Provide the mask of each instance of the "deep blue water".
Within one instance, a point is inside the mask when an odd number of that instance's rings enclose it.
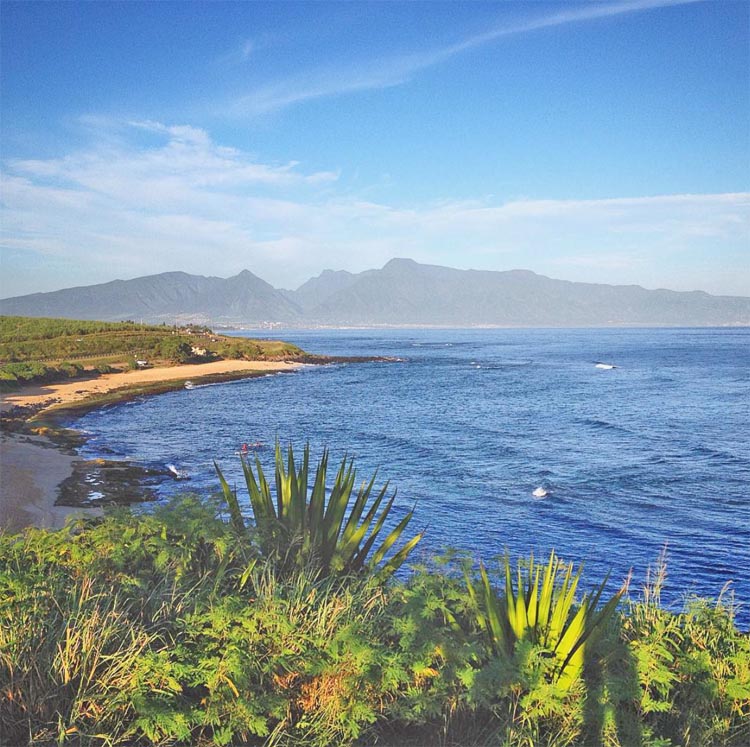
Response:
[[[242,442],[261,440],[271,446],[276,438],[301,448],[308,440],[316,456],[328,445],[334,462],[346,453],[354,457],[361,479],[375,471],[398,489],[397,507],[402,512],[417,504],[414,527],[428,529],[423,548],[431,552],[450,545],[487,559],[503,552],[545,555],[553,548],[566,559],[586,560],[586,578],[594,582],[611,569],[613,582],[619,583],[632,567],[637,586],[666,543],[668,550],[667,602],[678,606],[687,594],[717,596],[726,581],[733,580],[737,601],[750,605],[750,329],[612,330],[417,330],[275,331],[274,335],[321,354],[399,356],[406,361],[313,367],[301,372],[174,392],[92,412],[75,422],[92,436],[84,450],[85,456],[116,455],[151,464],[173,463],[193,476],[190,482],[164,482],[162,495],[182,490],[214,490],[218,484],[211,464],[216,458],[231,483],[243,484],[236,450]],[[545,486],[549,496],[539,501],[531,492]],[[595,368],[597,360],[617,365],[612,371]],[[272,448],[259,452],[265,464],[271,465]],[[746,628],[750,617],[747,607],[739,617]]]

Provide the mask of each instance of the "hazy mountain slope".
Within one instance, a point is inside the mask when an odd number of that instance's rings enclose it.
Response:
[[[43,316],[85,319],[116,320],[129,319],[156,322],[183,319],[195,321],[229,322],[296,321],[301,313],[296,304],[286,298],[269,284],[246,270],[238,275],[227,279],[191,275],[181,272],[171,272],[124,281],[120,280],[98,285],[74,288],[7,299],[0,301],[0,313],[10,315]]]
[[[717,324],[750,323],[750,298],[718,297],[700,292],[684,293],[662,290],[647,290],[637,286],[612,286],[555,280],[524,270],[501,272],[462,270],[419,264],[411,260],[396,259],[389,262],[382,270],[363,273],[308,312],[307,316],[315,322],[333,324],[383,324],[486,325],[560,326],[626,324],[707,325]]]
[[[276,321],[291,322],[299,319],[301,311],[298,305],[286,298],[268,283],[247,270],[243,270],[239,275],[221,281],[219,291],[220,295],[214,295],[212,299],[205,298],[203,305],[209,318],[214,321]]]
[[[279,291],[247,270],[228,279],[175,272],[122,281],[0,300],[0,314],[110,320],[130,319],[157,322],[187,321],[232,324],[275,322],[296,325],[325,325],[566,326],[645,325],[702,326],[750,323],[750,298],[712,296],[707,293],[644,289],[638,286],[615,286],[554,280],[522,269],[503,272],[464,270],[419,264],[411,260],[393,259],[381,269],[358,273],[325,271],[293,291]]]
[[[318,276],[307,281],[295,291],[281,291],[285,296],[296,303],[304,312],[308,312],[320,305],[337,292],[344,289],[361,276],[345,271],[334,271],[327,269]]]

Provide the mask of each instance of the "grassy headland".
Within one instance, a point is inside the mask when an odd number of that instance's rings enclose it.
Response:
[[[39,318],[0,316],[0,394],[5,393],[1,404],[3,412],[16,407],[16,425],[32,419],[48,421],[117,401],[147,394],[155,394],[182,387],[189,380],[212,383],[293,370],[294,366],[309,364],[353,363],[393,359],[368,357],[326,356],[311,354],[288,342],[221,335],[205,327],[178,327],[141,325],[130,322],[100,322]]]
[[[128,322],[116,323],[5,316],[0,318],[0,386],[6,391],[20,386],[37,383],[51,383],[79,377],[136,369],[140,366],[154,367],[225,360],[279,361],[297,359],[306,355],[298,347],[281,341],[245,339],[217,334],[205,327],[176,327],[145,325]]]
[[[146,479],[145,471],[137,465],[74,461],[75,449],[83,442],[82,434],[64,427],[65,421],[91,409],[138,396],[156,394],[184,386],[187,380],[204,383],[224,381],[296,369],[300,360],[310,360],[302,350],[286,342],[227,337],[201,327],[146,326],[130,322],[116,323],[0,316],[0,423],[3,433],[0,449],[0,467],[3,476],[0,500],[0,526],[18,530],[32,522],[39,526],[60,527],[70,512],[60,506],[61,498],[67,505],[88,506],[92,485],[101,484],[102,501],[118,503],[142,500],[150,495],[145,486],[135,490],[138,478]],[[49,446],[61,447],[63,454],[50,458]]]
[[[175,327],[142,325],[131,322],[115,323],[0,316],[0,424],[4,433],[0,451],[4,488],[0,497],[0,525],[18,529],[33,521],[38,525],[59,527],[66,515],[56,502],[64,486],[66,505],[88,506],[91,502],[85,497],[94,483],[107,487],[97,502],[137,502],[149,494],[147,490],[129,496],[140,468],[136,464],[124,471],[120,463],[88,464],[58,460],[54,474],[40,472],[47,446],[58,445],[70,456],[83,441],[82,434],[64,427],[65,422],[91,409],[141,396],[182,388],[188,380],[197,383],[213,383],[293,371],[303,364],[370,361],[374,359],[314,356],[287,342],[272,340],[254,340],[219,335],[204,327]]]

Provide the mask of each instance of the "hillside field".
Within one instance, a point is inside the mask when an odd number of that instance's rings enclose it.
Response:
[[[105,322],[11,316],[0,316],[0,386],[6,389],[32,383],[60,381],[67,378],[136,368],[140,365],[155,366],[206,362],[224,359],[247,360],[288,360],[304,355],[302,350],[293,345],[279,341],[238,338],[217,334],[207,327],[189,326],[146,325],[129,322]]]

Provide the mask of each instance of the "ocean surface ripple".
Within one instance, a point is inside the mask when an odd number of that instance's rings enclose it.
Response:
[[[744,628],[750,620],[750,393],[750,329],[548,330],[274,330],[273,335],[320,354],[397,356],[405,362],[333,365],[294,373],[173,392],[91,412],[74,423],[92,435],[83,452],[86,457],[128,458],[146,464],[173,464],[191,474],[191,482],[164,482],[159,489],[162,497],[185,490],[204,492],[218,488],[212,461],[217,460],[231,483],[243,486],[237,450],[243,442],[265,442],[258,456],[270,469],[275,439],[302,448],[307,441],[317,456],[328,445],[333,459],[354,456],[361,479],[378,469],[379,478],[398,488],[396,519],[417,503],[414,526],[428,529],[422,552],[431,553],[452,545],[487,560],[504,552],[545,555],[553,548],[566,559],[585,561],[585,577],[594,582],[611,570],[613,588],[632,570],[636,587],[666,544],[669,565],[665,602],[680,607],[687,595],[717,596],[726,582],[732,579]],[[595,368],[600,360],[617,368]]]

